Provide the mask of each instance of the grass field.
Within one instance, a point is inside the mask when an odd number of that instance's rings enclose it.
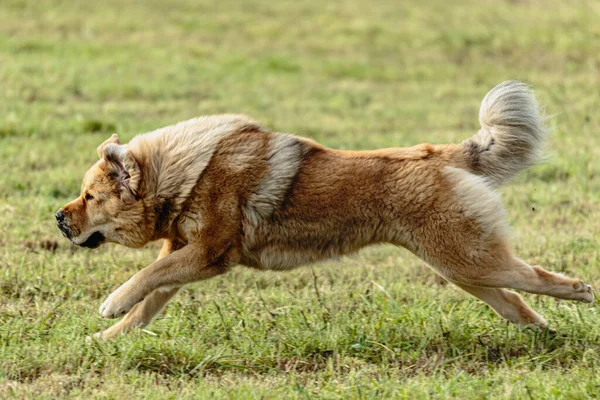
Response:
[[[502,192],[515,233],[514,246],[524,260],[578,277],[600,288],[600,3],[558,0],[425,2],[221,1],[41,1],[3,0],[0,4],[0,398],[223,398],[554,398],[577,399],[600,397],[600,311],[598,304],[582,305],[525,294],[527,301],[550,320],[557,336],[508,325],[484,304],[453,287],[437,283],[433,273],[409,252],[391,247],[371,248],[351,258],[281,274],[236,270],[228,275],[188,287],[149,328],[108,342],[86,341],[87,336],[112,324],[98,316],[98,306],[110,292],[157,256],[158,244],[135,251],[110,244],[94,251],[76,248],[63,239],[54,224],[53,212],[77,195],[83,173],[96,159],[95,147],[116,130],[126,141],[136,134],[194,116],[226,112],[247,113],[273,130],[298,133],[335,148],[358,149],[460,141],[478,131],[478,104],[489,89],[505,79],[519,79],[534,85],[554,127],[548,162],[526,172]]]

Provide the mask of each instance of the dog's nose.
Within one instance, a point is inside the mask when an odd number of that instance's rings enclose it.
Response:
[[[55,217],[58,223],[63,222],[65,218],[64,214],[62,210],[58,210],[60,211],[56,212]]]

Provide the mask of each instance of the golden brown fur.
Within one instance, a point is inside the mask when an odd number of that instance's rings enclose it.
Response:
[[[109,296],[99,310],[104,317],[126,317],[101,335],[107,339],[133,327],[147,325],[182,285],[224,273],[237,264],[265,270],[283,270],[354,252],[373,243],[390,243],[407,248],[450,281],[489,304],[500,315],[514,322],[547,327],[546,321],[524,303],[520,296],[505,287],[567,299],[593,301],[591,288],[581,282],[531,266],[514,256],[508,243],[504,209],[494,188],[530,164],[539,154],[545,133],[529,90],[515,82],[500,85],[487,95],[481,114],[484,132],[459,145],[419,145],[415,147],[358,152],[327,149],[308,139],[270,132],[243,116],[226,115],[198,118],[136,137],[127,145],[121,145],[115,134],[98,148],[100,159],[86,174],[80,197],[59,210],[57,218],[61,232],[76,244],[94,248],[107,241],[137,248],[157,239],[166,240],[157,261],[138,273]],[[517,142],[520,150],[509,154],[506,149]]]

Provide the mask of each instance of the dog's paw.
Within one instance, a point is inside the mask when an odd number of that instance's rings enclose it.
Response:
[[[592,303],[594,300],[594,294],[592,289],[591,286],[581,281],[578,282],[578,283],[573,286],[575,290],[579,296],[579,300],[589,303]]]
[[[101,332],[97,332],[92,335],[87,335],[85,338],[86,343],[90,344],[91,343],[104,339],[102,335],[102,330]]]
[[[109,296],[100,307],[99,311],[102,317],[107,318],[117,318],[123,316],[132,309],[134,305],[138,303],[141,299],[138,298],[131,289],[129,282],[126,282]]]
[[[115,298],[114,293],[110,295],[100,307],[99,311],[102,317],[107,318],[116,318],[124,315],[132,308]]]
[[[107,341],[113,339],[117,335],[110,330],[110,327],[109,329],[102,331],[97,332],[93,335],[93,339],[96,341],[102,342],[103,341]]]

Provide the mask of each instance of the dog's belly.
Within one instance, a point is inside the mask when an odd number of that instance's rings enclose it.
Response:
[[[240,263],[252,267],[265,270],[288,270],[300,266],[338,257],[356,252],[362,248],[370,245],[385,242],[392,242],[386,224],[377,219],[368,219],[358,220],[352,217],[345,220],[340,218],[336,221],[322,221],[318,223],[295,220],[276,224],[270,224],[246,231]],[[398,225],[394,224],[395,237],[400,237],[398,230]],[[396,244],[405,245],[399,241],[392,241]]]
[[[269,247],[250,253],[245,253],[240,262],[240,264],[263,270],[268,270],[283,271],[293,269],[299,266],[309,264],[334,257],[333,255],[328,255],[315,251],[304,249],[280,248]]]

